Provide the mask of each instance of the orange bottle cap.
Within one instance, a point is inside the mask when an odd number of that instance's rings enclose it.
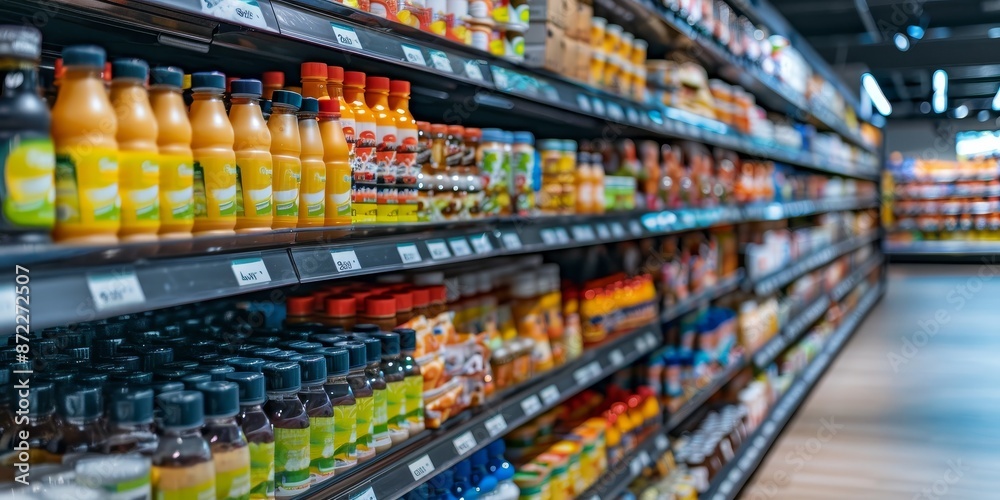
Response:
[[[408,311],[412,310],[413,306],[413,296],[411,292],[407,291],[397,291],[392,294],[392,297],[394,297],[396,304],[397,312],[401,312]]]
[[[314,297],[310,295],[311,296],[291,296],[287,298],[286,305],[286,311],[287,315],[292,315],[299,316],[311,314],[313,311]]]
[[[417,121],[416,124],[419,130],[426,132],[424,133],[429,133],[430,131],[431,126],[429,122],[419,121]]]
[[[344,71],[344,79],[343,81],[345,85],[354,86],[365,86],[366,82],[366,74],[361,72],[351,71]]]
[[[462,136],[464,133],[464,127],[460,125],[452,125],[447,127],[447,134],[455,136]]]
[[[327,316],[337,317],[352,316],[356,315],[356,306],[357,302],[353,296],[340,294],[342,295],[331,295],[326,297],[325,304],[325,311]]]
[[[362,304],[369,296],[373,295],[371,291],[365,290],[355,290],[350,293],[354,297],[358,304]]]
[[[410,82],[406,81],[398,80],[391,80],[390,83],[390,92],[395,93],[406,94],[410,93]]]
[[[365,314],[372,317],[387,316],[393,316],[397,313],[396,301],[394,297],[385,295],[375,295],[368,297],[365,301]]]
[[[481,138],[482,134],[482,130],[478,128],[474,128],[468,127],[470,128],[465,128],[464,133],[464,138]]]
[[[332,81],[336,83],[342,83],[344,80],[344,75],[345,73],[343,67],[335,66],[327,66],[327,77],[328,81]]]
[[[274,71],[269,71],[262,74],[262,84],[265,86],[274,86],[283,87],[285,82],[284,75],[282,72]]]
[[[314,301],[313,307],[315,312],[322,312],[324,309],[324,305],[326,297],[331,294],[327,291],[319,291],[312,294]]]
[[[390,80],[385,77],[368,77],[366,84],[366,90],[371,91],[375,91],[384,92],[389,90],[390,86]]]
[[[321,116],[326,115],[334,115],[339,116],[341,112],[340,107],[339,99],[329,99],[325,100],[319,100],[319,113]]]
[[[112,79],[112,62],[105,62],[104,68],[102,74],[103,79],[109,83]]]
[[[429,304],[430,300],[430,292],[427,288],[423,287],[411,289],[413,307],[418,308],[425,307]]]
[[[56,80],[61,80],[65,73],[65,67],[64,67],[62,58],[56,58],[54,65],[54,75]]]
[[[446,287],[443,285],[434,285],[427,287],[430,294],[430,299],[431,303],[440,302],[445,302],[447,297]]]
[[[317,62],[303,62],[300,67],[301,78],[327,78],[328,74],[328,68],[325,63]]]
[[[431,124],[430,129],[431,133],[436,135],[439,134],[446,134],[449,126],[442,124]]]

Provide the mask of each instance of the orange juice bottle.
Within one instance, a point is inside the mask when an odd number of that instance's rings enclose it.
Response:
[[[274,208],[273,228],[296,228],[299,217],[299,192],[301,180],[301,153],[302,147],[296,114],[302,103],[301,95],[290,91],[279,90],[272,93],[272,113],[267,125],[271,134],[271,151],[274,167],[273,186]]]
[[[193,232],[223,235],[233,233],[236,223],[236,162],[234,150],[234,130],[226,114],[222,97],[225,87],[225,78],[223,74],[215,72],[192,73],[192,102],[189,114],[193,134],[192,145],[194,160],[194,196],[195,216]]]
[[[236,158],[237,216],[236,231],[242,233],[264,231],[270,230],[273,221],[272,206],[272,177],[271,134],[261,112],[260,101],[263,83],[254,79],[239,79],[231,83],[231,98],[232,104],[229,119],[234,131],[235,142],[234,146]]]
[[[325,226],[342,226],[351,224],[351,192],[352,176],[350,160],[350,148],[339,120],[340,105],[339,99],[330,99],[319,102],[319,128],[324,150],[324,161],[326,168],[326,203]]]
[[[367,79],[365,98],[368,105],[376,119],[376,155],[377,169],[376,173],[377,193],[377,223],[393,223],[398,222],[398,190],[396,185],[397,169],[396,159],[397,137],[396,114],[394,109],[390,108],[388,103],[389,79],[384,77],[371,77]]]
[[[272,99],[272,95],[275,90],[282,90],[285,83],[284,73],[277,71],[269,71],[262,74],[262,83],[263,85],[262,98],[269,101]]]
[[[56,154],[56,194],[57,222],[54,234],[55,240],[94,243],[114,243],[120,224],[120,204],[118,192],[118,146],[116,141],[117,119],[101,78],[105,60],[105,50],[95,46],[71,46],[63,50],[64,74],[52,113],[52,133]]]
[[[356,224],[374,223],[377,219],[377,206],[376,181],[377,165],[375,156],[377,143],[376,136],[377,125],[374,115],[366,103],[364,94],[366,75],[360,72],[344,72],[344,96],[354,114],[355,126],[355,141],[352,169],[353,180],[352,189],[352,221]]]
[[[325,63],[315,62],[307,62],[301,64],[302,94],[304,98],[314,98],[320,100],[328,99],[329,97],[327,86],[328,67]]]
[[[193,155],[191,149],[192,129],[183,100],[181,89],[183,74],[180,69],[172,67],[158,67],[151,70],[150,103],[157,122],[157,141],[160,165],[159,174],[160,237],[169,239],[186,238],[190,237],[194,221],[193,194]]]
[[[392,80],[390,84],[389,103],[390,109],[395,110],[397,125],[397,150],[396,154],[399,213],[398,218],[399,222],[417,222],[417,187],[420,168],[416,161],[418,145],[418,128],[415,120],[409,110],[410,88],[410,83],[406,81]]]
[[[298,113],[298,124],[301,141],[301,186],[300,193],[301,205],[299,213],[299,227],[320,227],[324,226],[327,173],[324,158],[324,146],[317,120],[319,109],[319,99],[308,97],[302,100],[302,106]]]
[[[112,68],[113,77],[110,97],[115,110],[118,122],[116,137],[119,148],[119,188],[121,203],[121,225],[118,237],[127,241],[151,241],[156,239],[160,224],[159,193],[158,123],[153,113],[145,85],[149,72],[147,63],[139,59],[121,59],[114,62]]]

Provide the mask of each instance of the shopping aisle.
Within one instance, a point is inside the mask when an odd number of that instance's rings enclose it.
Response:
[[[980,278],[976,275],[992,276],[992,268],[984,265],[942,266],[891,266],[888,292],[842,352],[771,451],[742,495],[746,499],[810,499],[877,498],[881,499],[992,498],[1000,488],[1000,432],[996,424],[1000,409],[1000,365],[996,361],[1000,346],[1000,266],[995,278]]]

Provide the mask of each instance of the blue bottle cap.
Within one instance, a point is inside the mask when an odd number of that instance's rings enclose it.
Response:
[[[272,105],[286,105],[297,109],[301,107],[302,103],[302,96],[296,92],[281,90],[275,90],[272,95]]]
[[[231,95],[246,95],[258,98],[262,95],[262,84],[259,80],[253,79],[238,79],[231,82],[230,85]]]
[[[140,80],[144,83],[149,73],[149,68],[147,63],[143,60],[135,58],[119,59],[112,62],[112,74],[114,80],[125,79],[136,79]]]
[[[84,66],[103,71],[106,60],[106,53],[103,48],[93,45],[77,45],[64,48],[62,52],[62,57],[64,66]]]
[[[191,87],[193,91],[212,91],[223,92],[225,89],[225,75],[218,72],[199,72],[191,75]]]

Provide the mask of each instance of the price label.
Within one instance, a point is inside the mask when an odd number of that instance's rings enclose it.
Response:
[[[626,233],[623,225],[619,222],[612,222],[611,225],[611,231],[613,236],[618,239],[626,237]]]
[[[443,72],[450,73],[454,72],[451,62],[446,54],[439,50],[433,50],[432,48],[429,52],[433,66],[438,70]]]
[[[573,235],[573,237],[576,241],[583,242],[593,241],[595,239],[595,235],[593,230],[590,226],[584,225],[579,226],[574,226],[571,228]]]
[[[405,59],[408,62],[422,66],[426,66],[426,62],[422,51],[417,47],[412,46],[403,44],[401,46],[404,53]]]
[[[643,450],[642,450],[639,455],[639,461],[644,465],[642,466],[647,466],[651,464],[651,459],[647,451]]]
[[[606,114],[605,105],[603,101],[597,98],[593,98],[593,112],[598,115],[603,117]]]
[[[465,70],[466,76],[473,80],[482,82],[484,79],[483,75],[478,63],[474,61],[467,61],[464,66],[465,66]]]
[[[489,238],[486,234],[478,236],[474,236],[470,238],[473,248],[477,254],[487,254],[493,251],[493,248]]]
[[[362,266],[359,262],[354,249],[348,250],[330,252],[338,272],[344,272],[361,270]]]
[[[104,274],[88,274],[86,279],[95,307],[99,311],[135,304],[141,304],[145,302],[145,295],[134,270]]]
[[[596,227],[597,237],[601,240],[607,240],[611,238],[611,233],[607,225],[603,224],[597,224]]]
[[[331,24],[332,29],[339,44],[358,49],[359,50],[363,49],[362,45],[354,29],[350,27],[334,23]]]
[[[476,440],[471,431],[467,431],[453,440],[453,444],[458,455],[463,455],[471,451],[477,444]]]
[[[634,477],[639,476],[642,471],[642,464],[637,460],[632,460],[629,465],[630,474]]]
[[[496,66],[492,66],[493,79],[496,86],[499,90],[507,90],[509,85],[507,75],[505,70]]]
[[[567,244],[571,242],[569,235],[566,229],[561,227],[559,227],[554,229],[556,239],[559,244]]]
[[[507,424],[502,414],[499,414],[486,420],[484,424],[487,430],[491,437],[495,437],[507,429]]]
[[[348,498],[351,500],[378,500],[371,486],[365,489],[365,490],[358,494],[352,495]]]
[[[608,103],[607,107],[608,115],[612,119],[621,122],[625,120],[625,114],[621,107],[615,103]]]
[[[629,122],[635,124],[639,123],[640,119],[638,112],[633,108],[628,108],[626,112],[627,117]]]
[[[592,109],[589,101],[585,95],[581,93],[577,95],[577,102],[578,106],[582,111],[586,113],[590,113]]]
[[[663,452],[667,450],[669,446],[669,441],[667,437],[661,434],[658,434],[655,439],[655,445],[658,451]]]
[[[504,246],[507,250],[518,250],[522,248],[522,244],[517,234],[512,232],[507,233],[503,233],[501,239]]]
[[[591,373],[588,366],[585,366],[578,369],[573,372],[573,376],[578,385],[585,385],[590,381],[591,377]]]
[[[453,253],[457,257],[464,257],[468,256],[472,254],[472,250],[468,242],[465,238],[460,237],[449,239],[448,241]]]
[[[408,467],[414,480],[419,480],[435,470],[434,466],[428,455],[424,455],[408,465]]]
[[[416,244],[397,244],[397,250],[403,263],[405,264],[418,263],[422,261],[422,258]]]
[[[540,235],[543,241],[547,245],[555,245],[558,243],[558,239],[554,230],[550,229],[544,229],[540,231]]]
[[[543,407],[542,404],[537,395],[531,395],[519,403],[525,415],[530,417],[541,411]]]
[[[554,385],[550,385],[543,389],[540,393],[541,398],[545,405],[551,406],[556,404],[559,401],[560,395],[559,389]]]
[[[646,344],[643,338],[639,338],[635,339],[633,343],[636,351],[641,352],[645,351]]]
[[[642,227],[638,220],[633,220],[629,222],[629,229],[633,236],[642,236]]]
[[[655,348],[658,344],[660,340],[657,336],[651,333],[647,333],[645,336],[648,344],[650,348]]]
[[[249,259],[238,259],[233,261],[231,268],[237,280],[238,286],[243,286],[255,284],[267,283],[271,281],[268,271],[265,264],[261,258],[251,258]]]
[[[434,240],[426,243],[428,249],[433,260],[439,260],[451,258],[451,254],[446,243],[441,240]]]
[[[614,349],[609,355],[609,359],[613,366],[619,366],[623,364],[624,360],[624,354],[618,349]]]

